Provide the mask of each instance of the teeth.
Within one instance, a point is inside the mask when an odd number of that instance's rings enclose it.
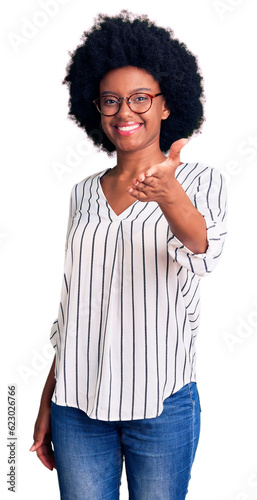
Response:
[[[139,127],[138,123],[137,125],[126,126],[122,127],[117,126],[118,129],[122,131],[128,131],[133,130]]]

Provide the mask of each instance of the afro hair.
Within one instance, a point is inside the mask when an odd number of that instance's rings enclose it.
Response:
[[[92,101],[99,96],[99,84],[106,73],[113,69],[128,66],[142,68],[154,77],[159,84],[170,113],[169,117],[162,121],[160,136],[160,150],[165,153],[169,150],[172,143],[181,138],[186,138],[199,131],[204,120],[203,111],[203,103],[204,99],[202,81],[202,77],[197,63],[197,59],[188,49],[185,44],[174,38],[172,29],[157,26],[145,15],[137,16],[123,9],[117,16],[111,17],[99,13],[91,30],[84,32],[81,38],[82,42],[73,53],[69,52],[70,60],[66,68],[66,75],[62,83],[69,86],[69,118],[75,121],[77,125],[83,128],[96,146],[110,154],[115,151],[115,147],[105,134],[101,126],[101,117]]]

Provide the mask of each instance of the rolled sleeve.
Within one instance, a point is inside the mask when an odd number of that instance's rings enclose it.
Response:
[[[226,228],[227,214],[227,199],[225,182],[221,173],[217,170],[209,167],[204,173],[197,178],[193,188],[190,193],[189,198],[197,209],[203,216],[206,222],[208,246],[205,253],[195,254],[189,249],[169,230],[168,235],[168,251],[174,261],[201,277],[211,272],[216,266],[221,256],[227,232]]]

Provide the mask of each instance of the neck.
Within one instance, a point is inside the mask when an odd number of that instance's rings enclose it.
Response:
[[[131,151],[127,152],[118,150],[117,153],[117,164],[113,173],[121,178],[125,179],[132,179],[138,177],[138,175],[146,171],[150,167],[164,161],[166,157],[159,148],[153,148],[149,147],[143,150],[137,151]]]

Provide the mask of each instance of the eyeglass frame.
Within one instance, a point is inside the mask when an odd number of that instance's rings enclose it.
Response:
[[[122,100],[126,100],[126,102],[130,110],[134,113],[139,114],[143,114],[150,110],[152,106],[152,104],[153,98],[164,94],[161,92],[154,95],[143,92],[134,92],[128,97],[117,97],[111,94],[106,94],[105,96],[101,96],[93,101],[98,111],[104,116],[110,117],[111,116],[115,116],[120,111],[121,103]],[[110,96],[115,97],[118,101],[119,106],[118,111],[111,115],[102,113],[98,106],[98,103],[102,97],[106,97]],[[143,95],[141,94],[146,95],[151,98],[151,103],[149,107],[146,111],[141,112],[133,111],[130,106],[131,103],[129,101],[133,95]]]

